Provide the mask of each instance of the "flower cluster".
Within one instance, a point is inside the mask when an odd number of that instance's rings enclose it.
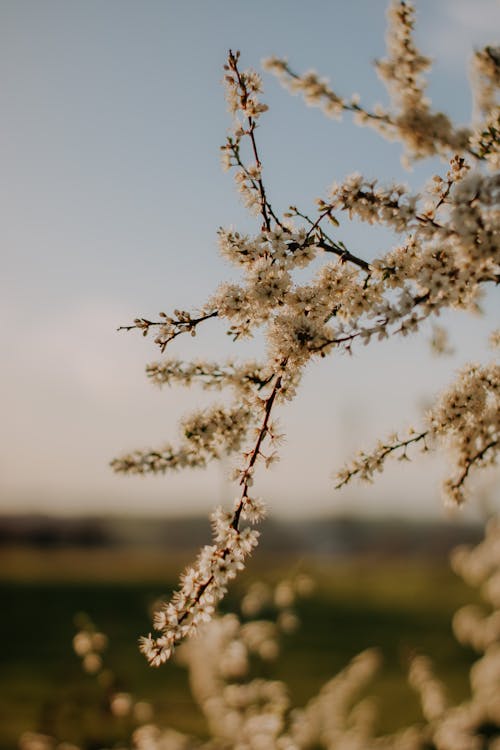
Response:
[[[392,435],[385,441],[380,441],[370,453],[359,452],[355,458],[337,474],[338,487],[345,485],[355,476],[365,481],[372,481],[374,473],[383,469],[384,460],[393,453],[401,460],[406,460],[409,445],[420,443],[425,452],[436,440],[444,442],[450,449],[450,453],[453,458],[453,473],[444,483],[443,490],[446,499],[454,504],[461,504],[465,499],[466,481],[472,469],[494,465],[498,456],[500,439],[500,366],[495,363],[486,366],[470,365],[461,371],[452,385],[441,396],[427,416],[427,428],[419,432],[412,429],[408,438],[402,439],[396,434]]]
[[[391,114],[391,124],[413,158],[421,158],[438,154],[446,154],[450,149],[458,152],[466,149],[470,133],[469,129],[455,129],[449,119],[444,113],[431,111],[431,101],[424,95],[426,84],[423,74],[430,69],[431,61],[419,52],[413,40],[414,10],[409,2],[392,3],[388,9],[387,58],[377,62],[376,67],[378,74],[388,89],[393,107]]]
[[[299,76],[290,68],[286,60],[274,57],[267,59],[264,63],[265,68],[277,75],[284,86],[293,93],[301,93],[309,106],[320,106],[329,117],[340,118],[344,111],[353,112],[356,124],[373,126],[384,138],[401,141],[405,146],[409,157],[416,159],[453,152],[470,151],[469,140],[472,130],[465,128],[455,128],[445,113],[431,111],[429,99],[424,96],[425,82],[423,74],[430,68],[431,61],[419,52],[413,40],[414,10],[410,2],[402,1],[391,3],[388,11],[387,58],[376,63],[377,73],[388,89],[392,105],[392,111],[378,105],[371,111],[360,105],[358,95],[346,99],[330,89],[327,78],[320,78],[314,70]],[[486,73],[492,92],[499,82],[488,66],[482,65],[481,73]]]
[[[280,581],[275,587],[259,582],[252,584],[242,602],[241,608],[245,619],[232,614],[216,617],[200,629],[197,638],[183,644],[178,653],[178,661],[189,670],[190,683],[194,699],[204,714],[211,737],[209,745],[216,748],[231,747],[243,750],[291,749],[300,747],[293,735],[299,731],[295,726],[299,720],[298,712],[291,726],[289,716],[291,704],[286,685],[279,681],[252,676],[252,661],[272,662],[279,655],[279,637],[282,632],[288,633],[298,626],[298,618],[293,608],[297,598],[310,594],[313,583],[309,577],[302,574],[293,579]],[[134,732],[134,740],[137,750],[151,750],[198,746],[197,741],[170,729],[161,729],[152,724],[146,724]],[[263,609],[275,611],[275,619],[258,619]]]
[[[496,108],[483,122],[476,126],[470,140],[471,146],[482,160],[484,160],[491,170],[500,170],[500,108]]]
[[[206,466],[207,461],[238,451],[253,422],[252,414],[247,406],[235,406],[231,409],[220,406],[214,406],[206,410],[193,413],[184,419],[181,424],[183,439],[177,448],[169,443],[156,450],[136,451],[113,460],[111,465],[116,472],[135,474],[162,473],[171,469],[202,467]]]
[[[472,75],[475,81],[474,93],[476,106],[479,113],[486,115],[490,114],[498,105],[497,93],[500,86],[500,46],[487,46],[483,49],[475,52],[473,58],[472,71]]]
[[[425,78],[431,62],[419,52],[413,38],[414,10],[407,0],[391,0],[386,58],[375,66],[390,93],[391,107],[369,112],[354,98],[342,98],[314,73],[298,76],[285,61],[274,58],[266,63],[292,91],[302,93],[308,103],[321,106],[333,117],[350,110],[359,124],[374,126],[383,136],[400,141],[411,159],[440,155],[449,165],[413,194],[401,183],[384,184],[356,173],[336,182],[326,196],[317,200],[318,214],[314,219],[294,205],[281,215],[272,206],[257,142],[257,127],[267,108],[260,100],[262,81],[254,71],[240,69],[239,53],[230,52],[225,70],[226,94],[233,126],[222,149],[224,165],[233,171],[244,202],[260,220],[255,232],[244,233],[222,227],[219,231],[219,252],[240,272],[240,279],[222,284],[196,313],[176,309],[172,315],[160,313],[158,320],[141,317],[125,328],[156,332],[156,342],[162,351],[182,333],[196,334],[198,326],[217,318],[235,342],[261,332],[267,347],[262,362],[181,362],[173,358],[148,365],[147,375],[155,385],[200,383],[204,388],[231,391],[234,399],[228,407],[215,406],[183,419],[181,444],[130,453],[113,461],[114,470],[126,473],[155,473],[177,468],[205,466],[209,460],[240,452],[242,458],[233,475],[241,487],[233,509],[214,514],[214,543],[204,548],[194,566],[187,571],[171,604],[165,606],[156,621],[161,636],[144,640],[143,648],[152,663],[161,663],[172,653],[173,647],[214,613],[214,607],[257,540],[256,530],[239,528],[245,518],[253,522],[263,515],[263,507],[250,491],[257,464],[274,462],[279,435],[273,417],[276,406],[294,397],[305,367],[313,360],[393,336],[407,336],[419,330],[425,321],[453,308],[477,312],[483,291],[500,282],[500,175],[494,171],[499,152],[498,112],[494,105],[500,80],[497,47],[487,47],[475,55],[477,101],[482,118],[469,128],[456,128],[445,114],[433,110],[425,94]],[[426,450],[443,441],[453,451],[454,473],[445,486],[445,496],[458,504],[464,500],[470,469],[494,463],[498,452],[498,369],[493,365],[466,368],[429,414],[425,428],[402,439],[396,435],[379,443],[371,453],[362,453],[338,476],[339,487],[355,476],[370,480],[389,454],[406,459],[408,447],[417,443]],[[367,259],[338,238],[341,224],[352,218],[388,228],[398,237],[396,246]]]
[[[261,389],[269,383],[272,376],[259,362],[251,361],[240,364],[230,361],[222,365],[214,362],[200,361],[187,363],[179,360],[169,359],[147,365],[146,370],[147,375],[153,383],[159,386],[175,384],[189,386],[193,383],[200,383],[204,389],[221,390],[227,388],[233,388],[240,399],[251,396],[254,387]]]
[[[268,201],[262,177],[262,165],[260,160],[255,137],[255,131],[259,117],[269,108],[260,102],[258,96],[262,90],[262,82],[260,76],[253,70],[241,71],[238,66],[240,53],[230,51],[225,69],[225,88],[229,111],[233,116],[233,128],[221,150],[223,169],[235,168],[234,177],[239,192],[246,207],[254,214],[262,214],[264,228],[270,229],[274,213]],[[247,137],[251,144],[251,162],[245,162],[242,152],[243,139]]]
[[[445,481],[444,490],[447,497],[454,503],[464,502],[464,484],[472,468],[489,466],[495,463],[499,448],[500,434],[500,365],[493,363],[488,366],[470,366],[461,371],[452,386],[446,391],[427,417],[432,434],[448,443],[454,460],[454,475]]]
[[[426,430],[417,434],[413,429],[409,429],[409,438],[401,439],[397,433],[390,434],[386,440],[379,440],[373,451],[367,452],[360,450],[349,464],[340,470],[336,475],[337,482],[336,486],[338,490],[356,477],[363,481],[372,482],[375,473],[383,471],[385,459],[392,454],[396,455],[399,460],[408,460],[407,451],[409,446],[422,441],[424,450],[428,450],[426,440],[430,432]]]
[[[162,634],[156,637],[141,637],[140,648],[152,666],[159,666],[169,658],[178,644],[186,637],[195,633],[199,625],[210,620],[214,614],[216,605],[227,591],[227,585],[243,567],[243,561],[256,545],[258,540],[258,532],[248,526],[241,530],[235,528],[232,514],[217,508],[212,515],[215,544],[205,546],[200,552],[194,565],[187,568],[181,578],[181,585],[170,602],[163,604],[154,617],[154,628]],[[259,518],[263,510],[259,503],[246,497],[240,507],[243,513],[248,505],[248,513],[252,519]]]

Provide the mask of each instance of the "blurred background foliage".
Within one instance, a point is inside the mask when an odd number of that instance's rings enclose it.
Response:
[[[137,638],[150,630],[150,614],[156,600],[169,594],[181,570],[208,533],[207,520],[77,519],[8,516],[0,524],[0,583],[3,615],[0,620],[0,750],[12,750],[23,731],[40,731],[89,749],[116,746],[130,734],[130,719],[111,716],[105,688],[83,670],[71,644],[76,631],[75,616],[84,611],[110,640],[104,659],[118,680],[114,687],[152,703],[158,724],[206,737],[204,720],[191,697],[186,673],[175,661],[157,670],[150,668],[137,649]],[[447,553],[457,543],[478,541],[482,528],[473,525],[351,520],[347,519],[266,523],[261,549],[224,603],[224,610],[233,610],[251,581],[262,580],[274,582],[305,571],[317,582],[313,594],[296,605],[301,624],[298,631],[284,637],[279,659],[259,666],[261,676],[284,680],[290,688],[293,705],[301,706],[357,652],[374,645],[380,649],[384,662],[376,684],[377,703],[380,710],[379,732],[390,731],[420,718],[419,704],[405,680],[409,659],[417,653],[431,654],[438,675],[446,681],[452,698],[461,699],[468,695],[467,671],[475,656],[454,641],[450,620],[456,608],[477,598],[448,568]]]

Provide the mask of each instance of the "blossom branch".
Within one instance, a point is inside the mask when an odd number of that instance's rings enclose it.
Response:
[[[147,336],[151,328],[158,327],[159,329],[155,342],[160,346],[160,350],[163,352],[170,341],[171,341],[181,334],[190,333],[193,337],[196,333],[196,327],[200,324],[219,315],[218,310],[213,310],[201,315],[194,319],[188,311],[184,311],[174,310],[175,319],[163,312],[159,313],[161,320],[157,321],[151,321],[145,318],[138,318],[134,320],[133,324],[126,326],[121,326],[116,330],[120,331],[123,330],[128,331],[136,329],[141,330],[144,336]]]
[[[499,439],[493,439],[480,450],[465,459],[465,466],[456,481],[450,483],[450,490],[455,491],[461,488],[467,478],[470,471],[473,467],[481,463],[482,460],[489,451],[499,446]]]
[[[270,220],[268,214],[268,203],[264,186],[260,173],[262,166],[257,147],[254,133],[256,125],[254,117],[248,114],[248,129],[246,132],[250,139],[252,148],[259,174],[256,180],[260,194],[261,204],[261,208],[264,224],[266,229],[270,230]],[[246,83],[239,70],[238,65],[239,53],[235,54],[229,49],[228,62],[228,67],[235,73],[241,92],[241,105],[244,112],[249,94]]]
[[[361,452],[357,458],[349,465],[340,471],[337,475],[338,482],[335,486],[335,489],[339,489],[349,483],[354,477],[358,476],[364,481],[371,482],[375,472],[382,470],[385,458],[396,451],[402,451],[399,460],[403,460],[407,459],[407,448],[411,445],[424,440],[424,446],[427,450],[426,439],[431,431],[425,430],[405,440],[401,440],[395,435],[388,443],[379,442],[376,449],[372,453],[368,453]]]
[[[476,158],[481,157],[470,145],[471,129],[454,129],[450,120],[444,113],[431,111],[429,101],[424,95],[426,84],[422,75],[430,66],[430,60],[419,53],[413,41],[414,9],[410,2],[396,1],[389,6],[389,25],[387,37],[388,58],[376,62],[376,70],[388,90],[394,109],[391,113],[379,106],[372,112],[361,106],[356,95],[348,100],[334,92],[329,86],[327,80],[320,78],[313,70],[300,76],[292,70],[286,60],[274,57],[264,61],[264,67],[279,77],[284,86],[294,93],[301,93],[308,105],[321,107],[326,115],[339,119],[344,111],[351,112],[358,125],[372,125],[384,138],[400,140],[406,146],[408,154],[414,159],[452,152],[467,152]]]
[[[393,101],[393,111],[365,111],[356,100],[344,101],[314,74],[299,77],[281,60],[269,64],[312,104],[320,104],[334,117],[348,109],[360,123],[371,122],[385,137],[397,136],[413,159],[454,153],[446,179],[436,175],[421,193],[410,194],[406,187],[396,182],[385,187],[356,173],[333,186],[326,200],[319,201],[319,215],[314,221],[294,207],[283,216],[304,221],[281,222],[270,205],[262,175],[262,164],[255,133],[258,119],[268,107],[260,102],[261,80],[255,71],[239,69],[239,53],[230,52],[225,70],[226,96],[234,121],[233,132],[222,149],[226,167],[236,167],[235,177],[245,204],[260,218],[261,228],[253,235],[222,227],[218,232],[220,253],[238,269],[238,280],[220,284],[197,316],[181,310],[155,321],[140,318],[119,330],[140,329],[145,336],[154,327],[161,350],[182,333],[196,334],[198,324],[215,317],[228,322],[228,332],[235,341],[263,332],[267,346],[263,364],[164,361],[147,366],[148,378],[157,385],[197,382],[210,389],[231,388],[235,399],[231,408],[214,407],[183,420],[181,445],[154,451],[140,451],[113,462],[116,471],[150,473],[186,466],[203,466],[210,459],[239,450],[253,428],[255,435],[237,473],[239,492],[231,511],[218,509],[212,514],[213,544],[203,548],[193,566],[182,575],[180,588],[155,617],[156,638],[143,639],[141,648],[155,666],[168,659],[176,645],[213,615],[214,609],[257,541],[257,531],[240,527],[242,519],[252,523],[264,516],[264,504],[249,495],[257,461],[272,462],[275,454],[265,456],[263,446],[277,439],[270,419],[276,403],[294,397],[304,369],[316,356],[351,350],[352,343],[415,333],[425,319],[447,309],[477,310],[482,283],[499,282],[498,223],[499,175],[470,169],[462,154],[470,148],[470,129],[457,129],[443,113],[431,111],[422,75],[430,61],[418,52],[413,40],[413,11],[410,3],[393,0],[390,10],[387,58],[376,65]],[[454,502],[462,502],[462,486],[471,466],[492,463],[498,442],[500,374],[494,366],[468,366],[427,415],[427,429],[380,443],[372,454],[363,454],[340,477],[339,488],[356,476],[369,480],[391,454],[405,459],[410,445],[419,444],[426,450],[428,438],[439,438],[451,444],[459,474],[444,490]],[[336,210],[371,224],[385,226],[401,237],[400,245],[368,262],[331,237],[322,229],[326,219],[337,225]],[[494,165],[499,131],[493,123],[484,139],[490,166]],[[305,283],[302,269],[322,258]],[[244,137],[250,160],[247,165],[241,149]],[[336,256],[335,262],[324,258],[326,253]]]
[[[193,413],[181,421],[183,440],[177,449],[168,443],[159,450],[143,451],[135,451],[112,461],[111,466],[116,473],[135,474],[164,473],[171,469],[205,467],[208,461],[219,458],[224,454],[228,455],[240,450],[242,442],[254,422],[249,406],[244,403],[229,408],[213,406],[208,409]]]
[[[146,375],[155,385],[162,386],[166,384],[180,383],[188,387],[195,380],[201,382],[204,388],[212,388],[219,390],[226,386],[231,386],[243,394],[250,388],[255,387],[260,390],[266,386],[273,378],[273,374],[268,375],[268,368],[252,361],[239,366],[232,362],[228,362],[224,367],[213,362],[201,362],[187,363],[177,360],[166,360],[162,362],[154,362],[146,366]]]
[[[326,114],[333,117],[339,117],[342,111],[348,111],[360,115],[364,118],[376,121],[391,126],[395,125],[387,112],[371,112],[360,106],[354,98],[348,101],[336,94],[328,85],[326,79],[320,79],[314,71],[300,75],[293,71],[286,60],[280,58],[272,57],[263,61],[264,68],[278,76],[283,84],[293,93],[301,92],[308,106],[322,106]]]
[[[267,110],[267,106],[257,102],[255,94],[261,90],[260,78],[252,71],[241,72],[238,66],[240,53],[229,50],[228,59],[224,69],[228,72],[226,79],[228,101],[233,112],[241,111],[246,118],[247,124],[245,128],[238,126],[235,131],[235,138],[228,137],[226,145],[222,147],[223,152],[228,152],[233,156],[234,162],[243,171],[236,176],[244,196],[246,191],[245,180],[249,183],[250,188],[258,193],[260,210],[263,220],[263,229],[271,230],[271,217],[280,228],[284,226],[274,212],[267,196],[262,176],[262,163],[260,157],[255,135],[257,120],[261,113]],[[250,141],[252,153],[255,161],[251,168],[245,165],[240,156],[239,146],[242,136],[247,136]],[[229,159],[225,166],[233,166]]]
[[[212,517],[215,545],[203,547],[194,566],[186,570],[182,577],[182,585],[169,603],[165,603],[155,615],[154,627],[163,633],[157,638],[150,636],[140,639],[140,647],[152,666],[159,666],[171,656],[177,644],[187,636],[194,634],[201,623],[211,619],[215,605],[225,593],[227,584],[243,566],[243,560],[257,543],[258,532],[248,527],[242,530],[238,526],[243,515],[252,522],[259,520],[265,512],[261,502],[248,496],[254,466],[261,453],[261,447],[265,438],[270,432],[270,417],[282,380],[282,374],[278,372],[270,394],[262,405],[263,419],[253,447],[247,455],[247,463],[241,473],[240,483],[243,489],[232,514],[217,508]],[[283,369],[287,363],[282,363]]]
[[[221,147],[223,150],[230,151],[234,159],[234,165],[239,166],[254,190],[259,193],[260,199],[260,205],[263,210],[264,227],[270,230],[270,224],[269,217],[271,217],[279,227],[284,228],[284,226],[275,213],[268,199],[261,175],[257,180],[256,176],[261,174],[261,163],[257,153],[256,139],[254,134],[255,128],[255,123],[253,123],[253,127],[247,131],[243,131],[244,134],[251,134],[254,147],[254,153],[257,154],[257,169],[252,170],[241,160],[239,145],[239,140],[228,137],[227,139],[226,146]]]
[[[253,468],[260,454],[261,445],[269,430],[269,422],[274,403],[282,383],[282,375],[277,375],[276,379],[270,395],[266,400],[264,406],[264,416],[263,421],[257,435],[257,440],[252,450],[249,455],[247,466],[242,473],[240,481],[242,488],[241,496],[238,504],[235,510],[231,525],[233,529],[237,530],[241,513],[248,495],[249,486],[252,476]],[[286,365],[286,359],[282,364],[283,369]]]

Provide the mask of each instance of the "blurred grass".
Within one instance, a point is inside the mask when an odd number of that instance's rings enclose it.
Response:
[[[0,549],[0,584],[3,616],[0,620],[0,750],[13,750],[22,731],[42,731],[91,749],[113,744],[126,737],[129,730],[125,720],[112,719],[106,709],[106,702],[94,678],[84,674],[71,646],[75,613],[86,611],[99,629],[108,634],[111,642],[104,659],[120,679],[119,687],[153,703],[163,724],[197,734],[206,732],[203,718],[191,699],[186,672],[173,662],[157,670],[149,668],[137,649],[137,637],[150,631],[150,612],[155,600],[168,594],[191,555],[166,555],[156,551],[60,549],[49,550],[15,547]],[[458,645],[452,637],[450,619],[459,606],[476,597],[442,562],[415,560],[332,559],[300,561],[257,555],[224,604],[225,609],[233,609],[248,583],[256,578],[276,581],[298,570],[310,572],[318,584],[312,596],[299,602],[298,611],[302,624],[298,632],[284,638],[282,652],[276,664],[262,666],[260,674],[287,681],[294,706],[303,704],[359,651],[374,646],[380,648],[384,663],[373,689],[381,712],[380,732],[390,731],[420,717],[417,701],[404,680],[409,657],[416,652],[432,656],[437,673],[447,681],[452,699],[467,695],[467,674],[474,655]]]

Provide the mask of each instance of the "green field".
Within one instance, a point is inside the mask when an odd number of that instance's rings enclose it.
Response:
[[[204,721],[190,697],[186,673],[173,662],[158,670],[149,668],[136,648],[137,637],[150,631],[149,612],[154,601],[169,592],[184,561],[153,553],[101,550],[55,550],[42,552],[31,549],[4,549],[0,551],[0,579],[2,607],[0,650],[0,750],[13,750],[22,731],[41,731],[89,748],[111,747],[130,731],[124,720],[112,719],[107,712],[105,698],[93,678],[82,673],[79,661],[71,650],[75,614],[84,611],[111,638],[105,661],[120,678],[119,687],[153,703],[162,722],[179,729],[204,735]],[[277,579],[297,570],[310,572],[318,583],[313,595],[297,605],[302,625],[298,632],[284,639],[282,652],[276,664],[264,666],[262,674],[288,682],[294,705],[301,705],[358,651],[375,645],[381,649],[384,663],[374,687],[381,713],[380,732],[389,731],[419,718],[418,705],[404,678],[408,658],[417,651],[433,657],[437,673],[446,679],[452,698],[466,697],[468,668],[474,656],[454,642],[449,621],[456,608],[474,598],[474,594],[442,564],[400,559],[391,561],[356,560],[294,561],[257,557],[224,605],[232,608],[247,584],[256,578]]]

